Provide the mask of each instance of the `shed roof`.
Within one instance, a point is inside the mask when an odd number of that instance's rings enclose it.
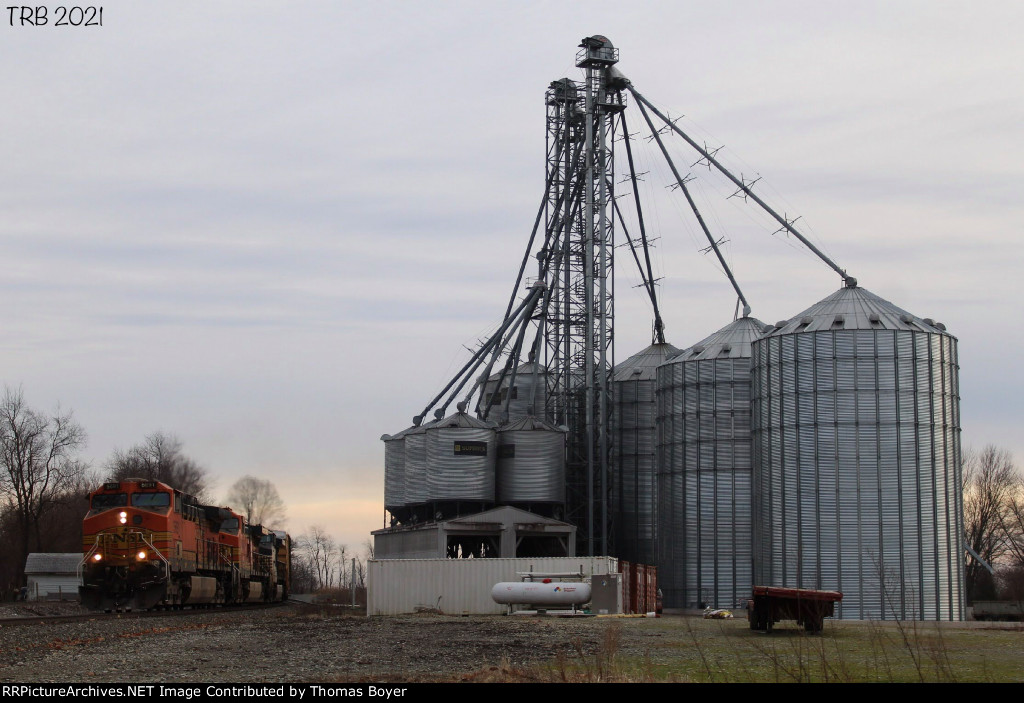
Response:
[[[27,558],[25,570],[26,574],[76,574],[83,557],[82,553],[30,553]]]

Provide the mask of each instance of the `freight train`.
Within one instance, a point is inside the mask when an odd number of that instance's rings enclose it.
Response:
[[[201,504],[196,498],[155,480],[130,479],[107,482],[89,496],[90,508],[83,521],[83,546],[81,603],[88,608],[102,610],[176,608],[186,605],[232,604],[280,601],[288,597],[291,562],[291,539],[286,533],[248,524],[243,516],[228,508]]]

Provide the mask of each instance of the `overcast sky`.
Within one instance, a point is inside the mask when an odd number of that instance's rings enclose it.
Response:
[[[39,26],[0,23],[0,287],[4,303],[0,337],[0,383],[21,387],[33,407],[71,407],[91,438],[85,455],[96,467],[156,429],[175,434],[215,478],[218,496],[246,472],[273,480],[286,500],[294,534],[317,522],[354,547],[383,523],[383,434],[403,430],[464,359],[465,349],[500,320],[544,185],[544,91],[552,79],[580,76],[573,64],[580,38],[605,33],[622,52],[619,67],[645,95],[722,154],[789,217],[800,216],[820,245],[868,289],[917,315],[943,321],[960,342],[963,443],[1003,445],[1024,460],[1020,315],[1024,173],[1024,6],[1017,2],[362,2],[104,2],[103,27],[69,27]],[[769,322],[791,317],[838,288],[840,277],[794,245],[704,171],[695,188],[759,319]],[[637,140],[638,155],[651,169],[645,180],[669,341],[683,348],[730,321],[735,300],[680,202],[665,189],[671,178],[646,141]],[[627,256],[619,256],[617,357],[622,360],[648,343],[650,320]],[[697,159],[675,140],[683,170]]]

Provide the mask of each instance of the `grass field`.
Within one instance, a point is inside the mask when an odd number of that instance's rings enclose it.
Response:
[[[522,667],[504,665],[479,672],[477,681],[610,681],[627,682],[658,681],[699,682],[995,682],[1024,681],[1024,627],[1015,623],[970,623],[826,621],[824,634],[809,635],[792,623],[780,623],[772,633],[752,632],[744,620],[707,620],[685,617],[669,617],[642,623],[608,620],[598,634],[599,642],[574,641],[571,651],[558,655],[553,662]],[[627,645],[637,627],[647,630],[642,655]]]

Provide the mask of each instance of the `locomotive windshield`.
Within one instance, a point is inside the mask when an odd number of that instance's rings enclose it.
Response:
[[[132,494],[131,499],[132,506],[150,509],[167,509],[170,505],[170,494],[163,492],[137,492]]]
[[[92,497],[91,506],[93,514],[114,508],[127,506],[127,493],[117,493],[115,494],[97,494]]]
[[[225,520],[221,523],[220,528],[220,532],[231,533],[237,533],[239,525],[237,518],[232,517]]]

